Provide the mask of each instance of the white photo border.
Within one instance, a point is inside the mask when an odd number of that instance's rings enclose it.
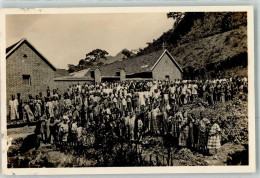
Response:
[[[254,15],[253,6],[169,6],[165,7],[102,7],[80,8],[46,8],[24,9],[13,8],[0,10],[0,45],[1,49],[0,53],[1,63],[1,116],[1,129],[4,136],[2,139],[2,174],[9,175],[15,174],[18,175],[56,175],[89,174],[152,174],[187,173],[251,173],[256,171],[255,135],[255,91],[254,68]],[[222,12],[227,11],[232,12],[247,12],[248,54],[248,114],[249,124],[248,128],[249,134],[249,165],[245,166],[186,166],[152,167],[97,167],[67,168],[7,168],[7,160],[8,140],[11,139],[7,137],[6,108],[6,56],[5,52],[6,46],[6,23],[5,19],[6,15],[17,14],[75,14],[98,13],[144,13],[175,12]]]

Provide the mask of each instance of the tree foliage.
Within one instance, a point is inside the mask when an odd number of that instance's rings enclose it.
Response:
[[[106,57],[109,53],[107,51],[100,49],[96,49],[86,54],[86,56],[85,60],[93,62],[100,62],[98,61],[102,58],[107,59],[107,57]]]
[[[175,28],[179,23],[182,18],[185,14],[186,13],[180,12],[171,12],[167,13],[167,18],[173,18],[175,21],[173,27]]]
[[[68,72],[71,73],[75,72],[77,70],[75,65],[71,64],[68,64]]]
[[[134,50],[131,50],[131,51],[127,49],[124,49],[122,52],[122,54],[126,56],[126,58],[130,58],[135,56],[135,54]]]

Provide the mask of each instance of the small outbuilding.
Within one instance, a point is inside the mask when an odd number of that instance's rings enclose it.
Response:
[[[96,73],[92,72],[90,68],[86,69],[85,69],[69,74],[69,76],[60,77],[58,78],[54,78],[55,85],[59,90],[62,93],[64,93],[69,87],[74,85],[81,84],[81,85],[86,83],[87,84],[92,83],[94,82],[95,74]]]

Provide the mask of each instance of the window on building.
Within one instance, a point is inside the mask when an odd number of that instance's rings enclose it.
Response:
[[[165,77],[166,81],[170,81],[169,75],[166,75]]]
[[[25,85],[30,86],[31,84],[31,79],[30,75],[23,75],[23,85]]]
[[[95,74],[94,71],[90,71],[92,72],[89,74],[91,74],[91,78],[95,79],[93,78],[95,78]]]

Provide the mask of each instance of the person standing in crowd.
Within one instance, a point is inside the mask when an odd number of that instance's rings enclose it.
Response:
[[[39,100],[39,97],[40,96],[36,95],[34,106],[35,106],[34,112],[35,120],[39,120],[39,119],[42,115],[42,114],[41,107],[42,109],[41,105],[42,105],[41,100]]]
[[[34,120],[34,116],[32,111],[31,110],[27,100],[25,100],[24,105],[24,107],[26,119],[28,122],[32,122]]]
[[[46,107],[45,105],[46,109],[46,113],[47,117],[52,118],[54,118],[54,106],[52,100],[52,99],[50,96],[47,100]]]
[[[45,116],[42,116],[40,120],[40,133],[41,139],[44,143],[46,140],[45,130],[46,126],[46,120]]]
[[[45,130],[45,120],[43,115],[38,121],[36,124],[35,133],[37,137],[37,141],[38,143],[45,142],[45,132],[44,134]]]
[[[198,117],[195,117],[194,113],[193,115],[192,113],[193,123],[193,131],[194,143],[194,147],[197,151],[198,147],[199,133],[199,129],[200,131],[199,126],[199,121],[200,121]]]
[[[69,127],[66,119],[63,119],[63,121],[60,125],[60,129],[61,141],[62,146],[67,146],[68,139],[68,135]]]
[[[209,131],[208,138],[207,147],[210,155],[214,155],[218,152],[217,151],[221,146],[220,140],[221,130],[217,122],[217,119],[216,118],[212,118],[211,121],[212,126],[211,127]]]
[[[187,113],[185,110],[183,113],[182,120],[180,124],[180,128],[179,141],[179,147],[186,147],[187,145],[189,133],[189,129],[188,118]]]
[[[119,119],[117,121],[117,130],[118,134],[117,134],[120,141],[122,141],[124,138],[125,134],[124,130],[125,131],[124,125],[124,121],[123,112],[120,112],[118,116]]]
[[[23,102],[21,98],[21,94],[19,93],[17,93],[18,108],[19,119],[23,120]]]
[[[80,146],[81,148],[82,144],[82,139],[83,141],[82,136],[82,131],[83,129],[81,125],[79,124],[81,123],[77,123],[76,136],[76,143],[77,141],[76,146]]]
[[[226,101],[232,100],[232,93],[231,84],[228,83],[226,87]]]
[[[69,128],[70,132],[69,132],[71,136],[70,139],[71,145],[72,147],[76,146],[77,142],[77,122],[75,116],[72,121],[71,121],[69,125],[70,125]]]
[[[209,105],[213,105],[214,103],[214,88],[213,84],[209,84],[208,91],[208,97],[207,95],[208,99],[208,103]]]
[[[60,143],[59,136],[59,128],[61,120],[59,116],[58,118],[55,119],[52,128],[53,126],[53,134],[54,140],[53,140],[55,144],[59,144]]]
[[[52,96],[51,95],[50,89],[48,85],[47,87],[47,91],[46,89],[47,97],[48,97]]]
[[[127,103],[127,108],[130,113],[132,110],[132,100],[130,94],[127,95],[127,101],[126,99]]]
[[[33,113],[35,112],[34,101],[34,99],[31,94],[29,94],[29,98],[28,103],[30,108]]]
[[[198,86],[196,82],[194,82],[191,86],[192,100],[192,101],[196,101],[196,100],[198,97]]]
[[[226,90],[224,85],[222,85],[220,89],[220,101],[221,103],[225,103],[225,99],[226,91],[225,93]]]
[[[41,116],[44,115],[45,111],[45,100],[43,95],[42,92],[39,92],[39,99],[41,102]]]
[[[140,141],[142,140],[143,128],[143,123],[140,117],[137,121],[137,140]]]
[[[19,104],[17,99],[15,99],[15,95],[12,95],[11,100],[9,102],[10,119],[10,120],[14,120],[19,119],[18,108],[18,106]]]
[[[206,82],[203,82],[202,89],[202,93],[203,101],[205,101],[206,103],[207,99],[207,86]]]
[[[210,123],[210,121],[205,117],[203,112],[200,113],[199,129],[199,139],[198,137],[199,150],[205,153],[207,148],[208,131],[208,127]]]
[[[152,110],[152,115],[151,130],[152,134],[157,134],[155,135],[159,134],[158,121],[158,116],[160,112],[159,108],[155,105],[154,106]]]
[[[188,125],[189,129],[188,138],[187,144],[190,149],[196,148],[195,147],[194,132],[194,124],[195,118],[194,114],[190,114],[192,115],[188,115]]]
[[[124,119],[125,129],[126,139],[130,139],[130,128],[128,127],[130,127],[129,123],[130,119],[129,112],[127,111],[126,110]]]
[[[55,119],[59,117],[60,110],[59,105],[58,96],[53,96],[53,102],[52,100],[53,108],[53,115]]]
[[[152,130],[152,106],[149,104],[147,107],[149,108],[145,111],[147,111],[146,113],[147,123],[148,121],[147,128],[147,132],[150,134]]]
[[[160,128],[161,126],[161,133],[162,135],[166,135],[167,131],[168,127],[167,129],[168,124],[168,120],[169,116],[165,105],[163,104],[162,108],[161,106],[162,120]]]
[[[130,140],[134,140],[134,131],[135,125],[136,115],[132,112],[130,112],[129,126],[130,136]]]

